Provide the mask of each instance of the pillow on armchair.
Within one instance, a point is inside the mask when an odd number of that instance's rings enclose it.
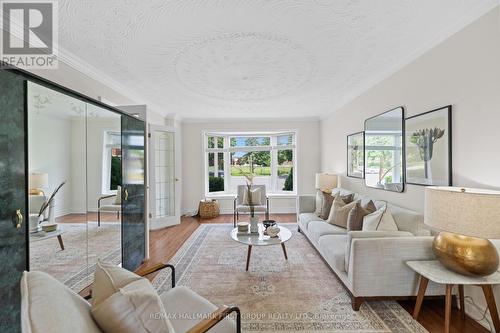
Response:
[[[151,284],[148,280],[120,267],[103,263],[98,260],[92,294],[94,299],[91,311],[92,316],[102,330],[106,333],[120,332],[123,333],[175,333],[169,319],[166,316],[166,312],[160,298]]]

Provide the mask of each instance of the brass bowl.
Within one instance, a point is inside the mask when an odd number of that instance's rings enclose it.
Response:
[[[446,232],[441,232],[434,238],[433,247],[433,251],[441,263],[446,267],[451,270],[464,275],[475,276],[485,276],[493,274],[499,268],[499,257],[496,248],[489,240],[480,238],[472,237]]]

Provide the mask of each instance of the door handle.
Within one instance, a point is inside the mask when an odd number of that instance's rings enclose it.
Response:
[[[20,229],[22,225],[23,221],[23,216],[20,209],[18,209],[15,211],[12,221],[13,219],[13,225],[18,229]]]
[[[128,199],[128,191],[126,188],[124,191],[124,201],[127,201]]]
[[[174,179],[176,182],[180,180],[179,178],[175,177]]]

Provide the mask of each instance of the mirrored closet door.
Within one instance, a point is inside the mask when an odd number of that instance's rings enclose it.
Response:
[[[78,293],[92,282],[95,265],[98,259],[117,264],[121,263],[121,151],[121,115],[60,92],[28,81],[27,90],[29,198],[29,269],[47,272]]]

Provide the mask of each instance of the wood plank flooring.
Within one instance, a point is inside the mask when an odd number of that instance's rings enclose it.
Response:
[[[160,262],[167,263],[182,245],[196,229],[201,223],[233,223],[233,215],[221,215],[213,219],[201,219],[197,217],[182,217],[180,225],[150,232],[150,259],[141,266],[137,271],[140,272]],[[424,300],[418,321],[431,333],[443,332],[444,328],[444,299]],[[458,309],[452,309],[452,318],[451,322],[450,333],[487,333],[488,331],[478,323],[468,317],[463,320]],[[291,223],[296,222],[296,218],[295,214],[275,214],[269,218],[286,223]],[[399,301],[403,308],[412,314],[415,301],[410,300],[408,301]],[[152,279],[155,275],[153,274],[148,278]]]

